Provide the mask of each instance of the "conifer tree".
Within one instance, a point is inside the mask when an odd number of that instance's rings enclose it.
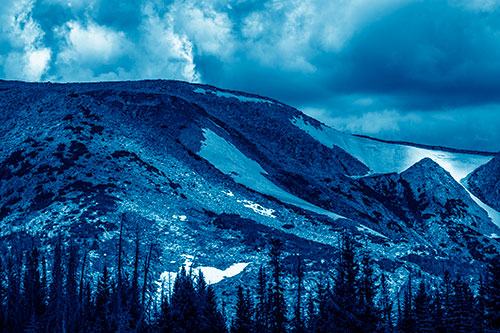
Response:
[[[7,324],[6,317],[7,311],[6,304],[7,292],[5,287],[7,284],[7,278],[6,274],[7,270],[5,266],[4,267],[4,262],[5,258],[3,257],[3,253],[0,252],[0,331],[2,332],[6,330],[7,328]]]
[[[491,259],[487,266],[487,272],[485,280],[485,295],[484,299],[485,307],[485,314],[487,329],[500,330],[500,256]]]
[[[306,310],[305,322],[304,324],[306,331],[311,332],[315,331],[314,330],[314,322],[316,315],[315,297],[313,296],[312,291],[307,295]]]
[[[379,331],[385,332],[392,331],[393,327],[393,323],[392,308],[393,305],[392,300],[390,293],[386,275],[382,273],[380,281],[380,291],[381,293],[379,301],[380,316]]]
[[[455,332],[470,332],[477,327],[475,317],[474,296],[467,283],[458,276],[453,283],[454,294],[453,292],[451,306],[449,310],[449,314],[451,326],[449,328]]]
[[[418,332],[423,332],[432,331],[433,325],[431,314],[429,310],[431,307],[431,300],[428,293],[424,279],[419,283],[419,288],[415,296],[414,303],[414,317],[416,326],[415,327]]]
[[[300,255],[296,255],[296,260],[297,258],[295,274],[296,272],[297,281],[296,298],[295,305],[293,323],[292,321],[293,327],[293,331],[298,333],[305,332],[305,329],[303,317],[302,301],[303,285],[303,280],[304,276],[303,265]]]
[[[477,310],[478,315],[476,321],[479,330],[484,331],[486,330],[487,323],[486,316],[486,310],[487,306],[486,301],[487,294],[486,285],[484,281],[484,277],[480,275],[478,295],[475,300],[475,306]]]
[[[333,294],[333,298],[338,305],[339,313],[335,314],[336,328],[339,330],[362,329],[362,324],[356,316],[359,309],[360,299],[357,277],[359,273],[359,266],[355,259],[356,253],[356,244],[352,235],[348,233],[342,233],[340,240],[340,253],[339,262],[337,266],[337,272]]]
[[[318,309],[315,316],[310,319],[310,325],[309,329],[314,332],[340,331],[345,328],[339,326],[337,320],[337,316],[341,313],[341,309],[335,299],[335,297],[330,286],[329,281],[321,285],[318,285],[317,298],[318,305]]]
[[[412,273],[411,270],[408,279],[406,288],[404,292],[403,307],[400,312],[398,320],[398,329],[403,332],[413,332],[415,328],[415,320],[413,303],[412,280]]]
[[[217,298],[213,288],[210,284],[206,289],[206,293],[202,311],[203,311],[204,315],[203,314],[204,321],[201,326],[201,332],[218,332],[223,333],[227,331],[227,327],[225,322],[224,317],[217,307]],[[248,298],[249,315],[252,316],[252,307],[249,299]]]
[[[237,299],[236,310],[236,314],[235,318],[231,327],[231,333],[246,333],[253,332],[254,328],[254,324],[252,316],[253,312],[251,301],[249,295],[243,290],[242,285],[238,286]]]
[[[281,251],[282,243],[278,240],[271,241],[270,256],[270,264],[272,272],[271,288],[269,297],[270,313],[270,332],[277,333],[281,333],[286,331],[287,320],[286,315],[287,310],[284,295],[284,288],[282,282],[283,269],[281,259]]]
[[[67,267],[65,295],[65,308],[66,316],[65,314],[66,331],[73,332],[77,330],[77,324],[79,321],[80,306],[78,297],[77,276],[76,272],[77,270],[77,264],[76,259],[77,253],[73,241],[71,241],[70,244],[68,262]]]
[[[110,276],[108,272],[107,266],[104,266],[102,275],[100,277],[98,282],[94,305],[96,318],[95,319],[96,323],[96,327],[105,330],[110,331],[114,330],[114,323],[111,318],[113,290],[112,292],[112,281]]]
[[[197,303],[198,298],[190,275],[188,276],[183,265],[174,283],[172,298],[170,304],[170,313],[169,315],[170,325],[180,330],[184,330],[188,332],[195,332],[199,326],[199,307]]]
[[[358,316],[363,326],[363,330],[373,332],[376,328],[377,323],[381,320],[378,316],[375,301],[375,297],[377,292],[376,287],[376,278],[374,272],[373,261],[367,252],[365,252],[362,257],[361,268],[358,285],[359,291],[359,299]]]
[[[258,274],[257,289],[257,298],[255,320],[255,327],[256,331],[260,332],[264,332],[268,331],[269,327],[269,320],[270,316],[269,311],[269,306],[268,283],[268,278],[264,267],[260,266]]]
[[[446,331],[445,324],[444,326],[443,319],[445,315],[444,312],[442,290],[441,284],[438,284],[433,292],[429,290],[427,291],[430,295],[430,305],[429,310],[433,329],[438,332],[442,332]]]
[[[21,289],[22,281],[21,272],[23,256],[21,249],[13,246],[10,251],[7,266],[7,279],[6,302],[6,321],[7,331],[15,331],[22,327],[23,320],[21,298]]]
[[[130,289],[128,293],[129,299],[129,308],[130,328],[132,329],[141,328],[141,312],[142,312],[140,299],[139,280],[139,262],[140,246],[139,231],[138,227],[136,231],[135,246],[134,266],[133,269],[132,280],[130,284]]]
[[[453,306],[452,301],[453,293],[454,293],[451,275],[450,275],[449,271],[445,271],[442,282],[440,286],[438,297],[439,297],[440,308],[436,308],[436,317],[441,316],[440,321],[436,322],[435,320],[435,325],[438,329],[442,330],[446,330],[453,325],[453,320],[450,316],[450,310]]]
[[[82,295],[81,302],[82,306],[81,313],[81,322],[80,326],[82,331],[90,330],[96,326],[96,315],[95,306],[92,293],[92,288],[89,282],[82,289]]]
[[[41,276],[39,262],[39,251],[33,243],[31,250],[27,251],[26,259],[23,296],[24,304],[24,315],[27,320],[25,323],[25,329],[30,330],[38,330],[42,324],[40,321],[46,310],[45,296],[43,291],[44,287],[41,283]]]
[[[60,236],[55,246],[52,270],[52,279],[50,287],[49,308],[49,327],[55,332],[60,332],[64,331],[64,317],[65,311],[63,302],[64,296],[64,280],[62,261],[62,249],[61,238]]]

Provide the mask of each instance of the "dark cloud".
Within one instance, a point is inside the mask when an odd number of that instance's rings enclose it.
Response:
[[[70,81],[170,78],[206,83],[270,96],[303,109],[324,121],[342,129],[381,137],[488,150],[500,150],[500,141],[495,129],[500,127],[500,11],[497,0],[355,0],[350,1],[292,0],[285,1],[159,0],[4,0],[0,13],[0,75],[8,79]]]

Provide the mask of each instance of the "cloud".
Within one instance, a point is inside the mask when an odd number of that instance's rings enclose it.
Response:
[[[211,3],[188,1],[175,1],[170,7],[167,15],[172,20],[174,29],[177,33],[185,35],[193,44],[200,55],[211,55],[222,58],[230,56],[233,51],[235,41],[232,32],[232,23],[228,17],[227,13],[215,10]]]
[[[303,111],[318,119],[320,119],[329,125],[341,131],[351,133],[372,135],[383,133],[387,135],[387,133],[399,133],[403,124],[410,124],[414,126],[422,122],[422,118],[415,114],[402,114],[394,110],[372,111],[360,114],[336,117],[329,115],[327,111],[319,109],[307,108]]]
[[[152,4],[148,4],[143,8],[144,18],[140,27],[141,34],[140,47],[134,55],[137,60],[137,66],[136,70],[140,70],[141,76],[147,78],[162,78],[167,77],[186,80],[192,82],[198,82],[200,78],[193,60],[193,43],[185,36],[178,34],[174,31],[174,24],[172,16],[168,13],[160,16]]]
[[[31,14],[33,6],[33,1],[23,0],[12,2],[6,2],[0,17],[3,38],[9,46],[6,52],[3,64],[3,70],[5,75],[10,78],[31,81],[35,81],[40,80],[42,76],[48,69],[49,63],[51,56],[51,50],[43,45],[43,39],[44,34],[39,25],[33,18]]]
[[[453,115],[462,125],[474,118],[466,114],[473,114],[492,123],[500,126],[500,111],[492,106],[500,105],[500,2],[493,0],[308,0],[173,0],[169,1],[155,0],[4,0],[0,9],[0,74],[7,79],[68,81],[115,80],[166,78],[208,83],[231,89],[242,90],[272,97],[300,108],[322,110],[320,116],[343,129],[372,135],[390,137],[412,133],[414,141],[449,140],[422,129],[425,122],[444,125],[442,131],[457,127],[443,115]],[[476,136],[491,138],[486,145],[500,149],[500,141],[494,141],[495,135],[487,133]]]
[[[92,22],[88,23],[84,28],[79,22],[71,21],[60,29],[56,29],[56,33],[61,35],[64,40],[65,45],[58,56],[57,62],[78,64],[84,62],[93,62],[108,63],[125,52],[127,47],[127,41],[123,32],[116,32],[109,28],[98,25]]]

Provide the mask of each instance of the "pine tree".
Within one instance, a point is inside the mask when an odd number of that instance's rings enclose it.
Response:
[[[173,327],[179,330],[184,330],[188,332],[195,332],[199,326],[199,308],[197,302],[198,298],[190,275],[188,276],[183,265],[174,283],[172,298],[170,304],[169,324]]]
[[[284,289],[282,282],[283,269],[281,259],[281,251],[282,243],[278,240],[271,241],[270,256],[270,264],[272,271],[272,277],[269,301],[270,307],[270,331],[274,333],[281,333],[286,331],[287,320],[286,315],[287,309],[284,297]]]
[[[487,309],[486,301],[487,295],[486,284],[485,284],[483,276],[480,276],[478,294],[475,301],[475,306],[477,310],[477,317],[476,321],[478,326],[478,330],[483,331],[487,330],[486,329],[487,324],[486,315],[486,307]]]
[[[487,267],[487,272],[486,277],[484,282],[485,284],[485,315],[487,327],[489,329],[496,330],[500,330],[500,256],[498,256],[489,260]]]
[[[38,287],[38,293],[37,297],[40,311],[38,313],[41,322],[40,323],[41,327],[47,327],[47,314],[48,304],[49,286],[47,272],[47,263],[45,257],[46,256],[42,256],[40,263],[40,284]]]
[[[458,276],[453,283],[454,292],[452,298],[451,307],[449,310],[452,326],[450,328],[455,332],[470,332],[476,328],[475,321],[474,295],[467,284]]]
[[[436,332],[445,332],[446,328],[443,322],[443,319],[445,315],[444,312],[442,290],[441,284],[438,284],[432,293],[429,289],[428,292],[430,295],[430,305],[429,310],[432,323],[432,326]]]
[[[82,298],[81,305],[82,303],[81,318],[81,331],[90,330],[96,326],[96,313],[95,306],[92,293],[92,289],[90,283],[87,283],[82,289]]]
[[[312,331],[317,332],[342,331],[344,329],[338,326],[337,317],[341,312],[341,309],[335,299],[335,297],[328,281],[322,285],[318,285],[317,298],[318,305],[318,309],[316,315],[310,319],[309,329]]]
[[[392,331],[393,327],[392,305],[393,306],[386,275],[382,272],[380,283],[380,287],[381,293],[379,301],[380,317],[379,331],[383,332],[387,332]]]
[[[314,322],[317,314],[316,313],[315,298],[312,293],[310,291],[307,297],[306,313],[305,322],[305,327],[308,332],[313,332],[315,331]]]
[[[80,306],[78,297],[77,276],[77,264],[76,260],[77,252],[72,240],[70,244],[66,278],[65,309],[66,316],[65,314],[66,331],[72,332],[76,331],[78,327],[77,325],[79,321]]]
[[[7,278],[6,274],[7,270],[4,263],[5,259],[3,256],[3,253],[0,252],[1,256],[0,257],[0,332],[6,331],[7,329],[7,322],[6,317],[7,311],[6,304],[7,292],[5,286],[6,284],[7,286]]]
[[[103,272],[98,281],[94,307],[95,309],[95,316],[96,328],[100,330],[110,331],[114,331],[114,324],[111,318],[111,310],[113,293],[112,290],[112,282],[110,276],[108,272],[107,266],[104,265]]]
[[[254,328],[254,324],[252,316],[253,312],[251,301],[249,295],[243,289],[241,285],[238,287],[237,298],[236,311],[236,315],[231,328],[231,333],[246,333],[253,332]]]
[[[398,324],[398,329],[403,332],[413,332],[415,328],[415,319],[413,303],[412,280],[412,275],[411,270],[410,272],[406,288],[404,292],[403,308],[400,311],[399,319]]]
[[[259,269],[257,285],[257,298],[255,320],[255,328],[257,332],[267,332],[269,329],[269,320],[270,316],[269,311],[268,280],[265,270],[262,265]]]
[[[360,301],[360,297],[357,278],[359,273],[359,266],[355,259],[356,253],[356,244],[352,235],[347,233],[342,233],[340,240],[340,255],[335,284],[333,291],[333,298],[337,304],[339,311],[335,316],[336,325],[336,329],[344,331],[355,330],[362,330],[363,323],[356,317],[359,307]]]
[[[141,321],[140,323],[142,309],[141,308],[140,296],[139,283],[139,273],[138,268],[139,264],[140,244],[139,233],[139,229],[136,230],[135,247],[134,267],[133,271],[132,280],[130,284],[130,289],[128,293],[129,297],[129,307],[130,329],[137,329],[141,327]]]
[[[26,316],[25,329],[30,330],[38,330],[43,324],[41,320],[46,310],[46,303],[44,292],[44,286],[42,286],[41,275],[39,261],[39,251],[33,243],[31,250],[27,252],[26,257],[25,273],[23,293],[24,305],[24,315]]]
[[[217,298],[214,291],[213,287],[209,285],[206,290],[206,292],[202,310],[203,312],[204,323],[200,326],[202,332],[218,332],[223,333],[227,331],[226,323],[225,322],[224,317],[217,307]],[[251,317],[251,304],[249,300],[249,305],[250,315]]]
[[[296,301],[295,305],[293,323],[292,321],[293,327],[293,331],[298,333],[305,332],[305,329],[303,317],[302,301],[303,285],[303,280],[304,274],[302,260],[299,254],[296,257],[297,261],[296,265],[296,271],[295,269],[297,280]]]
[[[55,332],[60,332],[64,331],[64,316],[65,312],[64,305],[64,289],[63,282],[64,276],[62,264],[62,250],[61,237],[59,237],[54,250],[54,257],[52,269],[52,279],[50,287],[49,307],[48,311],[50,316],[49,321],[49,327]]]
[[[258,332],[267,332],[269,329],[269,320],[270,316],[269,311],[269,303],[268,282],[268,278],[264,267],[260,265],[259,272],[257,278],[257,302],[255,305],[255,330]]]
[[[368,253],[366,251],[362,257],[361,270],[358,283],[359,292],[359,298],[358,317],[363,324],[363,330],[373,332],[376,328],[377,323],[381,321],[378,316],[375,301],[375,296],[377,292],[376,287],[376,278],[374,272],[373,262]]]
[[[428,294],[425,281],[423,280],[419,283],[419,288],[415,296],[414,303],[414,318],[416,326],[415,325],[416,330],[420,332],[424,332],[431,331],[433,327],[433,323],[430,311],[429,310],[431,307],[431,300]]]
[[[454,290],[451,277],[449,271],[445,271],[441,285],[440,285],[438,297],[439,297],[438,303],[440,303],[440,308],[436,308],[435,318],[441,321],[435,321],[435,326],[441,331],[445,331],[453,325],[453,320],[450,316],[450,310],[453,306],[452,301]]]
[[[6,315],[6,321],[7,331],[15,331],[22,327],[23,319],[22,313],[21,292],[22,279],[21,274],[23,255],[20,246],[18,247],[12,246],[8,259],[7,270]]]

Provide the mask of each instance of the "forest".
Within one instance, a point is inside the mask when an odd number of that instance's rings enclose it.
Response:
[[[368,252],[359,245],[351,234],[343,232],[339,247],[339,258],[335,267],[330,267],[319,281],[310,281],[301,255],[294,255],[293,276],[286,280],[281,240],[269,240],[267,264],[260,266],[253,284],[241,284],[237,289],[236,304],[230,309],[224,299],[217,295],[212,285],[206,283],[202,273],[181,267],[172,289],[153,296],[156,291],[149,286],[150,276],[151,247],[142,259],[138,240],[131,267],[124,267],[121,236],[118,245],[118,254],[115,267],[104,266],[99,276],[93,278],[87,272],[89,257],[71,241],[65,243],[60,236],[51,253],[42,253],[34,238],[28,246],[17,246],[13,239],[1,254],[0,270],[0,330],[7,332],[31,331],[36,332],[114,332],[118,331],[155,332],[418,332],[426,331],[449,332],[500,331],[500,258],[490,261],[477,283],[473,284],[468,279],[446,272],[442,278],[429,279],[420,274],[410,273],[409,278],[392,293],[385,272],[377,273],[376,265]]]

